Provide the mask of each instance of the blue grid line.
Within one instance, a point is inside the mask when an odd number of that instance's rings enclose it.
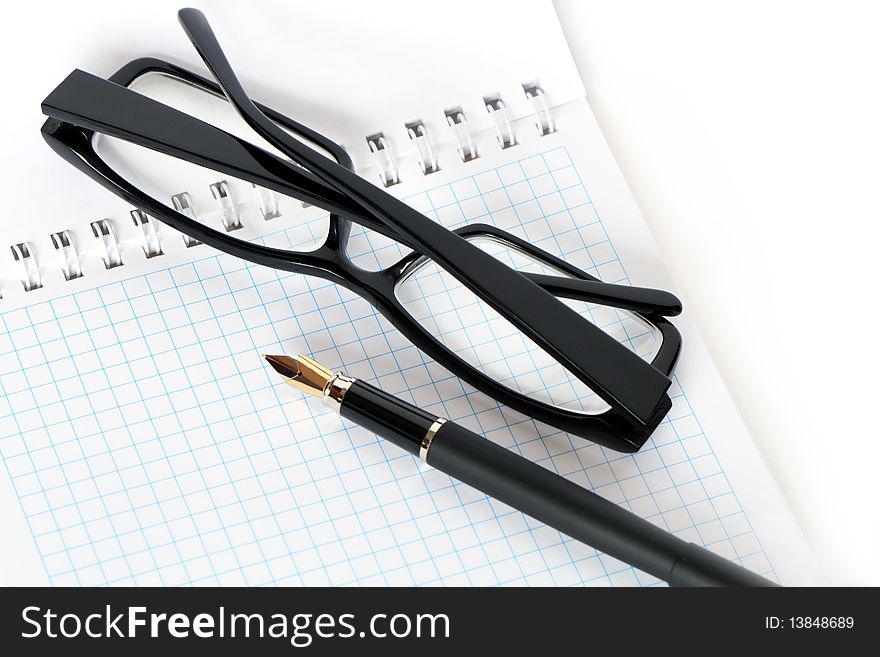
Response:
[[[429,560],[431,561],[433,568],[437,569],[435,557],[433,551],[429,551]],[[405,565],[406,568],[409,573],[410,577],[413,577],[412,566],[416,564],[407,561]],[[425,537],[421,527],[416,523],[416,530],[423,541]],[[384,506],[381,510],[382,513],[389,525],[389,526],[393,525],[393,522],[389,520],[385,511]],[[405,493],[400,486],[398,481],[398,488],[400,491],[402,497],[406,499]],[[389,351],[390,356],[396,360],[393,351]],[[375,374],[375,370],[373,373]]]
[[[172,478],[173,476],[151,479],[152,483],[157,484]],[[651,495],[655,492],[662,492],[675,486],[671,486],[667,488],[656,488],[647,494]],[[657,472],[663,470],[668,470],[668,465],[664,463],[661,467],[653,469],[653,472]],[[69,505],[58,505],[55,510],[60,510],[68,507],[74,504],[72,501]],[[98,498],[97,496],[91,498],[85,497],[80,500],[84,502],[92,501]],[[649,475],[652,471],[640,468],[640,475],[644,476],[647,472]],[[43,493],[39,491],[37,492],[22,496],[22,499],[26,499],[30,495],[38,495]],[[542,463],[551,459],[552,457],[548,456],[543,459],[538,459],[537,462]],[[631,496],[629,501],[635,501],[641,499],[642,496]],[[159,462],[163,459],[156,459],[152,461],[144,461],[142,465],[146,465],[152,462]],[[197,471],[196,470],[190,471],[182,471],[178,474],[184,475]],[[280,472],[282,468],[279,466],[278,470],[263,471],[266,472]],[[257,456],[262,454],[261,452],[256,452],[252,455]],[[78,481],[88,481],[87,477]],[[120,469],[119,473],[122,474],[125,469]],[[228,463],[233,463],[236,461],[231,459]],[[627,481],[627,477],[618,481]],[[44,489],[46,493],[52,489]],[[78,483],[77,481],[72,481],[71,484]],[[58,487],[64,487],[67,485],[63,484]],[[130,468],[135,468],[139,466],[130,466]],[[255,433],[250,435],[256,435],[256,431]],[[396,458],[402,458],[402,454],[401,456]],[[333,435],[332,433],[327,435]],[[628,478],[632,479],[633,477]]]
[[[628,500],[630,503],[638,501],[646,497],[653,498],[655,493],[659,493],[675,489],[674,484],[665,488],[657,488],[643,495],[631,496]],[[174,474],[167,477],[151,479],[151,485],[159,484],[175,479]],[[549,456],[535,462],[554,470],[553,462]],[[245,497],[239,498],[241,502],[251,501],[265,498],[264,493],[250,497]],[[119,535],[127,533],[134,533],[144,529],[158,526],[163,523],[158,523],[151,525],[145,525],[140,529],[129,530],[129,532],[120,532]],[[435,489],[435,492],[446,491],[451,490],[457,483],[451,480],[450,485]],[[135,510],[146,508],[154,503],[152,501],[139,505],[133,504],[131,509]],[[76,506],[75,502],[56,506],[54,511],[61,511],[69,507]],[[680,506],[668,508],[666,512],[686,509],[688,505],[683,502]],[[90,498],[86,497],[81,499],[80,502],[90,502],[100,499],[100,494]],[[171,501],[184,498],[184,493],[179,495],[167,497],[163,501]],[[233,506],[240,503],[237,501],[226,504],[217,504],[215,508],[220,509],[226,506]],[[264,471],[264,474],[274,474],[283,472],[283,468],[280,467],[276,470]],[[185,475],[198,472],[198,468],[190,471],[181,471],[177,475]],[[349,492],[353,493],[360,492],[371,489],[367,486],[359,489],[354,489]],[[96,520],[106,519],[111,517],[109,513],[104,516],[97,516],[92,519]],[[51,532],[41,533],[34,532],[34,537],[38,538],[45,535],[51,534]],[[329,496],[323,499],[327,501],[331,501],[346,494],[338,496]],[[656,518],[662,518],[662,514],[659,512],[653,516],[646,516],[647,519]],[[195,517],[202,513],[209,513],[206,511],[199,511],[192,514]],[[391,460],[401,459],[405,456],[400,455]],[[726,515],[718,514],[719,519],[733,514]],[[667,470],[665,465],[657,470]],[[85,544],[78,544],[70,547],[79,547]],[[135,489],[145,486],[150,486],[150,484],[135,487]],[[621,483],[627,481],[626,479],[620,479]],[[421,472],[417,475],[407,475],[410,476],[421,476]],[[596,489],[601,490],[602,486],[597,486]],[[694,526],[699,526],[700,522],[696,522]],[[307,504],[301,508],[305,508],[311,505]],[[382,507],[365,507],[369,509]],[[637,476],[633,476],[628,479],[635,479]],[[258,451],[254,456],[261,455]],[[154,462],[160,462],[159,458]],[[327,436],[334,436],[332,433]],[[86,478],[81,481],[87,481]],[[464,505],[468,502],[462,502]],[[640,472],[640,475],[645,474]]]
[[[199,476],[204,486],[204,490],[207,490],[208,485],[201,468],[198,465],[198,460],[194,459],[196,466],[195,470],[199,473]],[[224,524],[223,529],[224,538],[229,546],[233,545],[233,541],[228,532],[228,528]],[[208,428],[208,421],[201,404],[196,404],[195,408],[197,408],[205,423],[205,428]],[[237,554],[233,549],[233,556],[238,570],[244,575],[244,571]],[[187,368],[183,367],[182,370],[187,380],[188,384],[192,387],[192,382],[187,371]],[[208,549],[204,542],[203,538],[199,536],[202,548],[204,553],[208,554]],[[198,341],[193,347],[197,346],[203,357],[207,359],[202,346]],[[191,319],[185,305],[181,304],[187,314],[187,318]],[[189,447],[189,442],[186,437],[185,431],[183,434],[183,438]],[[167,332],[168,329],[167,322],[166,323],[163,318],[163,324]],[[175,282],[174,287],[175,291],[179,294],[179,290]],[[163,387],[166,395],[169,394],[163,383]],[[132,300],[128,298],[129,304],[131,304]],[[184,496],[181,492],[180,498],[184,498]],[[157,438],[157,440],[161,445],[161,440]],[[164,501],[170,501],[167,497]],[[152,295],[152,287],[150,287],[151,293]],[[192,511],[189,515],[193,516]],[[148,287],[149,285],[149,281],[147,281]],[[172,283],[174,280],[172,277]],[[189,581],[192,583],[192,579]]]
[[[227,289],[229,289],[229,294],[232,299],[235,306],[240,314],[240,308],[236,300],[236,297],[229,288],[228,282],[225,278],[222,282],[226,283]],[[259,542],[260,541],[256,541],[256,547],[265,562],[266,557]],[[229,341],[229,338],[224,331],[222,335],[224,341],[228,346],[230,351],[232,351]],[[227,407],[228,412],[231,418],[233,414],[231,407],[230,409],[229,402],[228,398],[224,398],[224,401]],[[252,534],[256,537],[257,533],[254,526],[252,522],[248,522],[249,528]],[[260,489],[265,497],[266,492],[262,485],[259,478],[255,478],[260,487]],[[235,556],[237,562],[239,562],[239,567],[241,570],[241,565],[237,553],[233,552]],[[260,420],[260,431],[265,432],[265,427]],[[253,464],[252,460],[248,457],[248,462],[253,470]],[[236,490],[236,494],[239,499],[239,504],[241,503],[240,496]],[[215,384],[219,384],[215,377],[214,382]],[[278,526],[276,521],[276,526],[280,530],[280,526]],[[241,374],[239,372],[238,377],[241,378]],[[242,573],[244,576],[244,572],[242,569]],[[208,548],[205,548],[206,553]],[[242,379],[242,384],[244,383]],[[212,313],[213,315],[213,308]],[[215,319],[216,321],[216,314]],[[228,539],[228,532],[227,537]],[[228,473],[228,467],[227,470]]]
[[[453,480],[450,480],[451,489],[454,491],[459,503],[462,503],[462,498],[456,486],[457,482]],[[497,579],[497,573],[493,567],[484,546],[480,545],[481,550],[483,555],[486,559]],[[433,213],[432,217],[437,217],[437,208],[430,196],[426,193],[427,198]],[[419,353],[419,358],[422,365],[423,366],[427,365],[426,360],[423,354]],[[443,399],[443,395],[437,394],[438,399]],[[456,198],[454,190],[450,189],[455,199]],[[493,513],[493,514],[497,522],[498,515]],[[470,405],[471,412],[474,412],[473,406]],[[472,578],[468,576],[469,581],[472,583]]]
[[[288,296],[288,302],[290,310],[290,316],[297,321],[297,325],[300,323],[296,319],[297,315],[294,310],[293,306]],[[311,297],[311,301],[313,302],[315,307],[319,307],[318,299],[314,296],[314,290],[310,288],[308,293]],[[326,512],[327,508],[326,504],[328,500],[324,496],[321,501],[317,504],[321,505]],[[282,341],[277,331],[273,328],[274,337],[279,345]],[[346,562],[353,572],[357,571],[350,559],[346,558]],[[275,388],[275,395],[276,403],[280,405],[283,401],[278,397],[277,388]],[[274,274],[279,283],[281,282],[281,273],[276,270]],[[324,565],[324,559],[318,551],[318,560]],[[340,301],[338,305],[348,312],[340,298]],[[288,247],[293,249],[295,245],[288,241]],[[314,479],[315,477],[307,467],[307,471],[309,471],[310,478]],[[318,545],[318,543],[312,536],[312,541],[314,545]],[[358,520],[362,530],[364,530],[362,523]],[[300,333],[304,333],[300,327]],[[384,516],[384,508],[382,512]],[[385,583],[388,583],[386,578]],[[279,468],[281,467],[279,462]],[[350,497],[347,494],[346,497]]]
[[[380,511],[385,519],[386,522],[390,527],[393,523],[388,517],[383,505],[379,505]],[[408,561],[404,564],[410,577],[414,579],[414,574]],[[347,306],[343,305],[343,310],[349,322],[353,322]],[[434,560],[434,553],[429,551],[429,556],[433,563],[434,568],[436,569],[436,563]],[[417,529],[421,538],[425,539],[421,529],[417,524]],[[433,499],[431,499],[432,504],[436,512],[437,509],[436,505]],[[385,580],[385,583],[388,584],[387,576],[383,573],[382,575]],[[358,455],[358,463],[362,465],[362,461]],[[389,350],[389,355],[394,356],[392,351]],[[401,495],[404,496],[403,490],[401,490]],[[398,362],[396,358],[394,362]],[[371,365],[369,369],[373,369]],[[469,576],[468,579],[470,581]]]
[[[131,565],[129,561],[119,537],[118,532],[116,534],[116,542],[123,557],[124,555],[126,566],[129,570],[129,575],[132,575]],[[104,444],[107,448],[108,455],[114,466],[114,470],[118,473],[118,465],[115,458],[110,449],[105,439]],[[147,538],[139,518],[135,515],[135,521],[137,522],[138,528],[145,542]],[[99,496],[106,515],[109,522],[110,516],[109,510],[103,497]],[[88,464],[88,459],[83,459],[89,472],[89,478],[94,480],[94,474],[91,468]],[[161,580],[162,576],[157,563],[151,553],[150,557],[153,561],[153,564]],[[89,409],[93,417],[97,420],[94,409],[91,403],[89,403]],[[134,504],[127,490],[123,489],[129,502],[129,505]],[[107,576],[102,567],[102,573],[105,583],[108,579]],[[94,343],[90,336],[88,338],[94,352]],[[59,381],[55,380],[55,385],[57,391]],[[93,543],[91,546],[93,550],[95,550],[95,546]],[[81,377],[81,373],[77,370],[78,375]],[[73,367],[77,369],[75,362]],[[77,303],[77,310],[80,310]],[[76,305],[76,300],[74,297],[74,302]],[[55,448],[54,442],[52,447]],[[60,389],[58,391],[60,397]],[[85,531],[89,531],[87,527]],[[112,389],[110,394],[113,394]],[[94,521],[95,517],[91,520]]]
[[[300,334],[306,334],[303,331],[292,303],[289,297],[287,298],[290,312],[290,316],[296,323]],[[314,307],[320,307],[317,299],[314,294],[314,291],[310,288],[308,293],[311,297]],[[330,564],[326,564],[319,550],[316,554],[321,567],[325,568]],[[313,546],[318,546],[319,542],[307,531]],[[318,504],[327,512],[326,499],[322,499]],[[306,471],[308,472],[310,479],[314,480],[315,476],[307,464]],[[282,401],[278,395],[276,387],[275,394],[276,403],[280,405]],[[298,451],[304,462],[307,462],[304,454],[300,448]],[[281,339],[276,330],[275,337],[280,345],[282,341]],[[277,281],[281,282],[280,274],[276,270],[275,274]],[[354,568],[349,559],[348,564],[354,573]],[[288,242],[289,248],[294,248],[294,244]]]
[[[162,518],[162,523],[169,532],[171,531],[171,525],[166,515],[166,513],[155,492],[155,488],[152,488],[153,498],[157,500],[156,505]],[[183,570],[187,582],[191,584],[192,579],[186,567],[186,564],[178,544],[175,542],[174,549],[178,556],[178,562]],[[149,359],[153,365],[155,371],[159,372],[158,363],[158,355],[150,352]],[[166,461],[168,460],[169,456],[162,441],[157,439],[158,444]],[[163,573],[163,568],[156,567],[156,572],[164,584],[167,573]],[[157,435],[156,418],[150,416],[149,421]],[[167,396],[167,391],[161,377],[157,377],[160,385]],[[131,310],[134,314],[134,308],[130,299],[125,295]],[[155,554],[150,550],[151,557],[155,560]],[[145,278],[145,282],[149,287],[149,280]],[[189,508],[185,499],[182,502]],[[120,410],[118,404],[116,410]],[[136,449],[134,453],[139,453]]]
[[[159,543],[130,552],[128,555],[133,557],[143,553],[150,552],[151,549],[160,548],[169,545],[173,545],[173,540],[166,543]],[[733,538],[749,534],[751,530],[745,530],[736,534],[728,535],[723,538],[706,542],[705,545],[709,546],[727,541]],[[229,527],[234,527],[247,524],[252,520],[260,520],[273,517],[273,513],[268,513],[262,516],[256,516],[250,519],[230,524]],[[511,532],[504,537],[499,539],[494,539],[497,541],[505,541],[511,537],[528,533],[533,533],[533,527],[529,527],[518,532]],[[718,516],[718,519],[731,519],[743,512],[735,511],[728,514]],[[46,558],[66,553],[68,549],[62,549],[55,552],[44,552]],[[497,520],[503,516],[495,515],[494,517],[480,521],[476,524],[489,522],[493,520]],[[353,513],[346,516],[341,516],[336,519],[344,519],[355,518],[357,514]],[[574,542],[561,534],[559,543],[570,542]],[[448,492],[457,485],[455,483],[449,487],[434,492]],[[381,510],[381,505],[378,504],[374,507],[365,507],[365,510]],[[476,504],[482,500],[473,500],[462,504],[465,506]],[[147,527],[146,529],[163,526],[163,521]],[[426,537],[421,536],[408,542],[409,543],[416,543]],[[416,518],[427,517],[431,515],[430,511],[424,513]],[[127,533],[134,533],[139,530],[131,530],[128,532],[121,532],[119,536],[123,536]],[[201,514],[207,514],[211,511],[203,511],[193,515],[195,517]],[[408,521],[404,520],[390,523],[392,525],[397,524],[401,524]],[[73,545],[69,547],[72,549],[89,544],[85,543],[81,545]],[[518,512],[511,510],[503,515],[512,515]],[[441,532],[427,535],[427,537],[438,536]],[[212,530],[206,533],[225,531],[224,530]],[[716,521],[712,520],[700,524],[708,524]],[[253,543],[255,544],[259,541],[256,539],[247,544]],[[279,532],[276,536],[281,536],[285,532]],[[400,548],[408,543],[400,543]],[[332,540],[323,544],[329,544],[333,542]],[[218,552],[227,549],[222,547]],[[291,553],[296,553],[298,550],[292,550]]]
[[[40,552],[40,546],[35,534],[32,521],[25,509],[21,496],[19,496],[19,507],[24,517],[36,549]],[[41,557],[41,561],[46,575],[49,576],[49,570],[45,561],[45,557]],[[5,472],[11,477],[11,473],[6,459],[3,458]],[[0,383],[0,398],[5,398],[6,394],[1,380]],[[42,482],[40,482],[40,491],[38,492],[45,500],[45,493],[43,490]],[[62,542],[68,561],[71,561],[69,551],[67,551],[66,545]],[[5,331],[5,323],[1,314],[0,317],[0,323]],[[28,455],[29,462],[34,466],[32,456]],[[18,428],[18,422],[13,418],[14,423]]]
[[[79,504],[75,504],[74,506],[87,538],[88,545],[94,552],[94,544],[90,534],[86,528],[84,518]],[[59,531],[59,537],[63,546],[65,547],[65,553],[70,563],[74,565],[74,559],[71,553],[71,549],[68,545],[63,535]],[[72,489],[65,473],[64,479],[67,486],[68,490],[72,495]],[[53,444],[52,449],[57,461],[58,457],[57,450]],[[42,420],[42,410],[37,407],[37,408]],[[105,512],[109,511],[102,501]],[[41,483],[41,488],[44,488],[41,478],[38,477]],[[79,581],[79,574],[75,573],[78,583]],[[20,358],[19,359],[19,366],[23,368]],[[101,567],[102,575],[104,569]]]
[[[399,570],[409,569],[411,565],[417,565],[434,560],[430,557],[425,559],[415,560],[408,564],[390,569],[388,572]],[[529,556],[541,553],[542,548],[538,547],[533,550],[521,553],[517,556]],[[435,555],[437,557],[443,557],[458,554],[454,549],[448,552]],[[352,580],[340,583],[341,586],[360,583],[357,577]],[[257,582],[254,585],[258,586],[268,584],[278,584],[274,579],[273,581]],[[585,558],[583,561],[599,560],[600,556],[598,554]],[[318,572],[323,567],[318,567],[303,572],[303,574],[310,572]],[[327,565],[332,566],[347,562],[348,560],[344,559]],[[119,580],[112,580],[107,583],[109,584],[121,583],[124,578],[119,578]],[[422,584],[441,583],[441,578],[436,580],[425,582]],[[197,582],[207,580],[212,578],[212,576],[207,576],[194,581]],[[757,551],[743,556],[747,557],[761,552]],[[499,582],[502,584],[511,583],[512,580]],[[462,567],[461,574],[467,575],[466,571]],[[524,530],[521,534],[527,533],[529,530]],[[404,543],[399,546],[404,547],[408,544]],[[512,533],[511,536],[516,536],[518,533]],[[228,574],[232,570],[220,574]],[[585,580],[585,584],[591,580]],[[412,541],[409,543],[414,543],[418,541]],[[712,542],[706,545],[711,546]],[[548,573],[552,572],[548,570]]]
[[[483,434],[487,433],[485,428],[481,422],[478,414],[468,399],[469,406],[476,420],[479,429],[478,433]],[[457,196],[453,187],[450,190],[452,194],[455,201],[462,213],[462,216],[466,218],[464,209],[461,205],[461,200]],[[542,561],[549,572],[549,568],[543,554],[539,550],[539,555]],[[455,312],[459,317],[462,324],[464,324],[463,319],[460,314],[457,310]],[[443,331],[436,331],[435,334],[439,337],[443,336]],[[482,194],[480,194],[481,199],[485,207],[488,208],[488,206],[485,202],[485,200],[482,196]],[[533,369],[537,369],[537,364],[531,358]],[[553,583],[556,584],[555,578],[553,578]],[[476,181],[473,181],[475,186],[476,186]],[[480,345],[472,345],[475,347]],[[454,485],[458,483],[459,482],[455,482]],[[515,208],[513,212],[516,212]],[[499,381],[503,383],[505,381]],[[511,203],[512,207],[514,205]],[[531,532],[531,528],[529,531]],[[552,578],[552,572],[551,575]]]

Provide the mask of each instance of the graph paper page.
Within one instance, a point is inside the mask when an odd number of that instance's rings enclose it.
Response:
[[[670,392],[674,408],[638,455],[619,454],[535,422],[477,392],[423,355],[361,298],[330,283],[249,264],[202,246],[127,266],[71,293],[63,286],[0,301],[0,508],[5,530],[0,566],[5,583],[107,585],[652,585],[659,582],[453,480],[284,385],[262,360],[262,353],[304,353],[460,423],[678,534],[786,584],[815,583],[817,575],[806,545],[686,314],[674,320],[684,336],[684,353]],[[432,176],[411,175],[393,192],[449,228],[473,222],[493,223],[610,282],[672,288],[652,242],[585,102],[558,107],[558,133],[538,138],[529,122],[517,123],[521,144],[501,152],[490,137],[478,161],[450,164]],[[371,239],[356,228],[350,250],[363,266],[388,264],[404,251],[385,239]]]

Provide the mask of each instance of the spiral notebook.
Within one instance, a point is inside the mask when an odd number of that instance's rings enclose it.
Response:
[[[202,70],[173,19],[176,3],[156,2],[148,10],[109,4],[91,7],[102,21],[69,35],[61,7],[52,39],[59,54],[20,80],[23,131],[7,149],[3,179],[13,181],[0,234],[0,513],[4,525],[0,574],[7,584],[154,585],[246,584],[251,585],[651,585],[659,582],[444,476],[280,383],[260,358],[263,352],[306,353],[444,415],[671,530],[784,584],[812,584],[819,578],[810,552],[686,313],[675,321],[684,336],[684,353],[672,387],[673,409],[639,455],[620,455],[531,420],[474,391],[415,349],[365,301],[331,284],[246,263],[184,240],[181,235],[126,206],[66,166],[39,139],[38,102],[74,65],[104,75],[137,56],[156,55]],[[494,223],[610,282],[675,289],[593,117],[551,3],[446,2],[415,29],[409,4],[334,3],[292,8],[281,2],[202,5],[255,97],[337,139],[352,153],[359,172],[449,228],[472,222]],[[218,174],[215,186],[185,190],[193,208],[242,223],[242,231],[304,243],[324,213],[255,188],[234,188]],[[351,249],[365,266],[384,264],[403,253],[399,245],[356,228]]]

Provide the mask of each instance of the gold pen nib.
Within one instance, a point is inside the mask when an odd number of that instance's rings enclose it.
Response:
[[[300,355],[294,357],[283,355],[264,355],[265,358],[278,373],[287,378],[287,383],[299,391],[319,397],[323,395],[325,386],[333,378],[334,373],[308,357]]]

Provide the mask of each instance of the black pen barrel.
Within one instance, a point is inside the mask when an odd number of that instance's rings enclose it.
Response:
[[[341,416],[369,430],[414,455],[418,455],[422,441],[438,417],[372,385],[359,380],[354,380],[345,392],[339,411]]]
[[[675,586],[776,586],[772,582],[699,546],[681,539],[592,492],[522,457],[455,423],[441,420],[437,416],[362,381],[355,380],[348,387],[339,408],[341,415],[374,432],[414,455],[420,455],[428,464],[571,537]]]
[[[594,493],[452,422],[448,422],[437,431],[427,452],[427,461],[430,465],[569,536],[675,586],[776,586],[772,582],[697,545],[684,541]]]

